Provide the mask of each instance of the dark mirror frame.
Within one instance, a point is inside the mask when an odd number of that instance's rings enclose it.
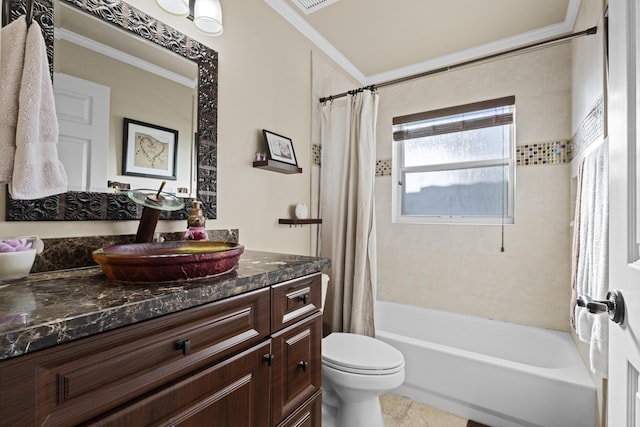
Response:
[[[89,14],[154,43],[197,63],[198,67],[198,109],[197,132],[194,143],[197,160],[197,199],[201,201],[206,218],[215,219],[217,206],[217,102],[218,56],[217,52],[120,0],[59,0],[67,3]],[[6,221],[67,221],[90,220],[134,220],[140,217],[138,206],[130,200],[126,193],[70,192],[36,200],[14,200],[7,192]],[[34,0],[33,18],[43,30],[51,72],[53,71],[54,11],[53,0]],[[9,21],[13,21],[26,13],[27,0],[1,0],[9,3]],[[160,219],[187,219],[192,199],[185,199],[185,208],[179,211],[163,212]]]

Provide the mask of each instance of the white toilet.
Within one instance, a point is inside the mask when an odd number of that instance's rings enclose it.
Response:
[[[384,427],[379,400],[380,395],[400,386],[404,380],[404,358],[401,352],[386,343],[364,335],[341,333],[332,333],[322,340],[322,380],[323,386],[322,409],[322,422],[324,427]],[[323,275],[323,303],[328,285],[328,276]]]

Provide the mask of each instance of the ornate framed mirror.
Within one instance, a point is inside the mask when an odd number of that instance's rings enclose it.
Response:
[[[217,52],[122,1],[117,0],[34,0],[33,18],[43,29],[50,66],[53,74],[54,54],[54,31],[55,1],[68,5],[116,27],[132,36],[147,40],[197,64],[197,121],[193,150],[195,161],[193,180],[196,184],[195,197],[202,202],[203,211],[208,219],[215,219],[217,207],[217,84],[218,56]],[[14,200],[7,194],[6,221],[66,221],[89,220],[131,220],[139,218],[139,209],[125,193],[80,191],[70,191],[63,194],[35,200]],[[9,22],[26,13],[27,0],[2,0],[9,3]],[[185,199],[185,210],[163,213],[161,219],[187,219],[190,199]]]

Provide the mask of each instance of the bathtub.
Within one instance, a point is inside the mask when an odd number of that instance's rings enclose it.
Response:
[[[495,427],[529,426],[552,427],[593,427],[595,421],[596,389],[569,334],[561,332],[384,301],[376,301],[376,337],[400,350],[405,358],[405,383],[393,392],[460,416]]]

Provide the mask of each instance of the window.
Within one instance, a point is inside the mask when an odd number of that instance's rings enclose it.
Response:
[[[393,222],[422,223],[463,223],[486,224],[513,223],[515,174],[514,151],[515,144],[514,119],[514,96],[393,118],[393,183]]]

